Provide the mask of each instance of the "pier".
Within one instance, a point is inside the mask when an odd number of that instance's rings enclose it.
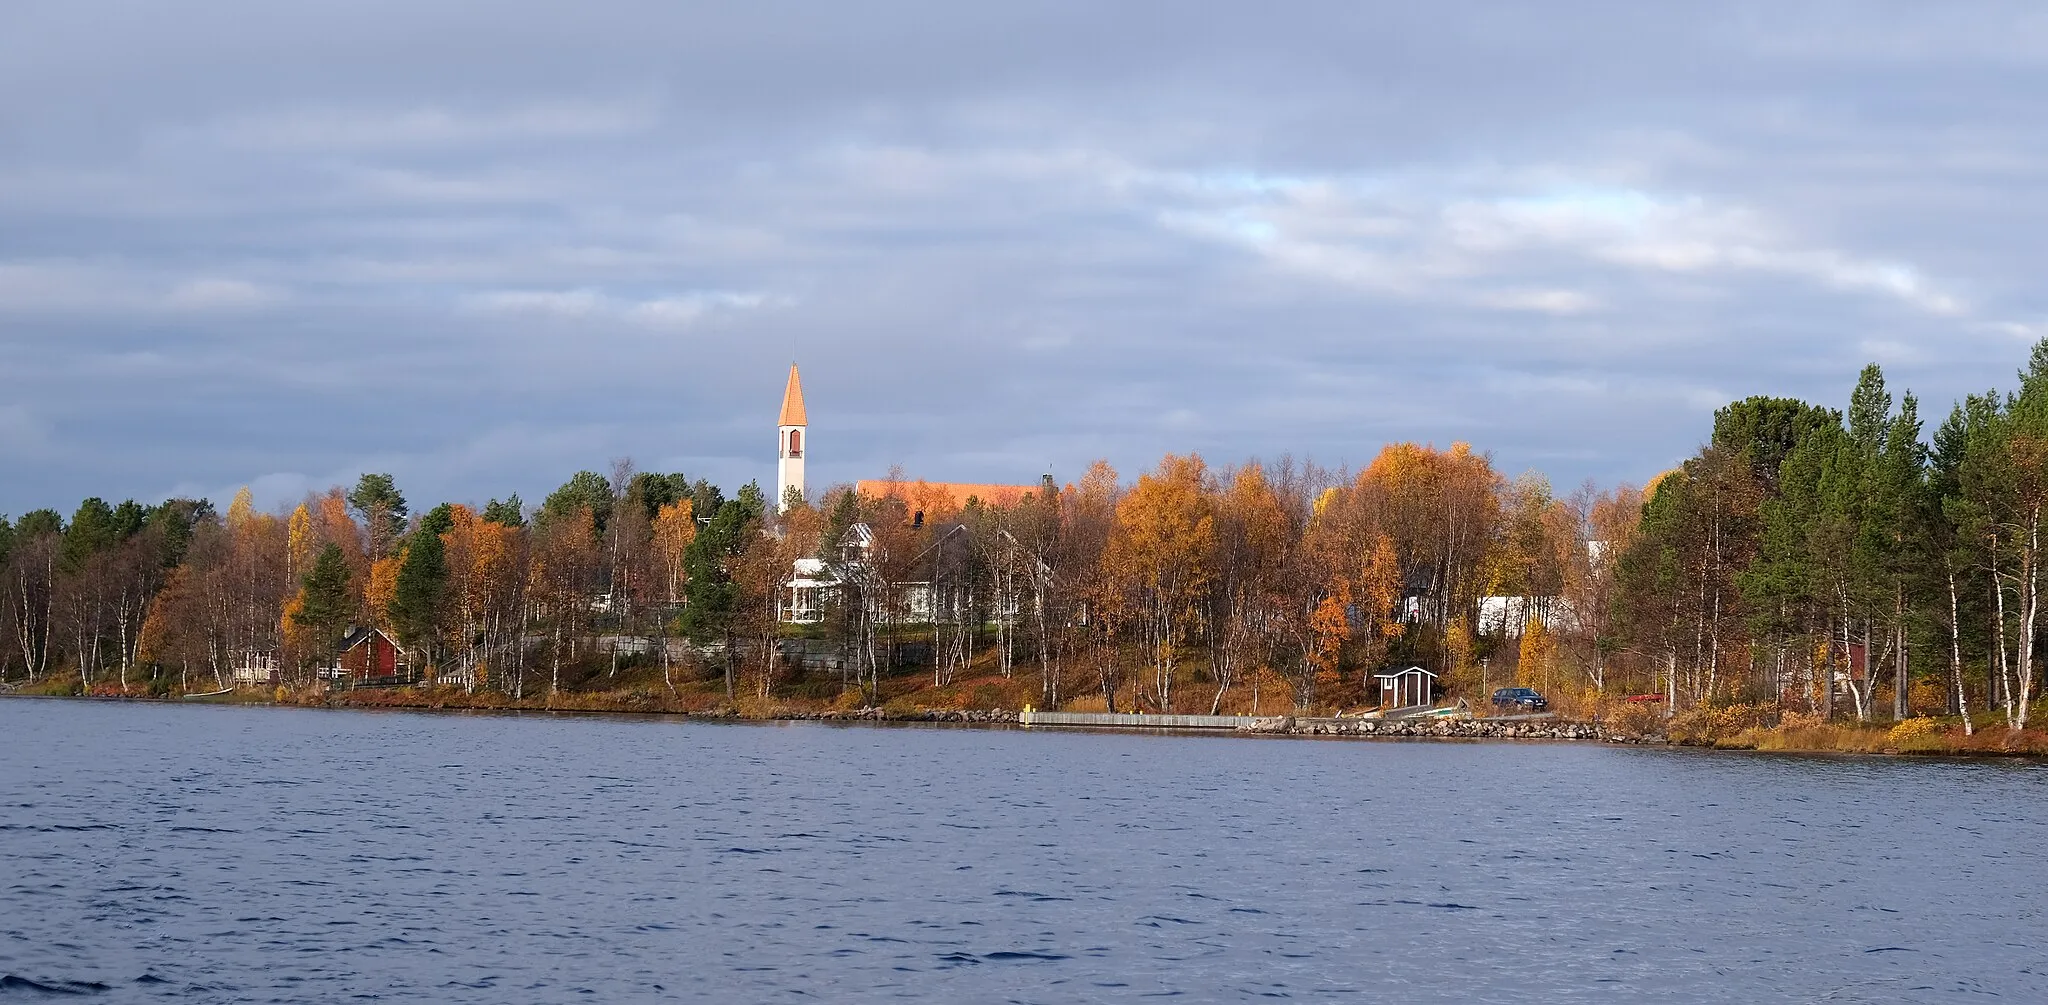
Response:
[[[1184,715],[1129,713],[1057,712],[1038,711],[1027,708],[1019,714],[1019,723],[1025,726],[1044,726],[1170,729],[1215,729],[1248,730],[1260,719],[1250,716],[1214,715]]]

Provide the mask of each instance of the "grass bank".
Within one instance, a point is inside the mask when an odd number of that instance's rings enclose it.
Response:
[[[1790,752],[1967,756],[2048,756],[2048,731],[2036,728],[2010,730],[1999,714],[1979,714],[1967,726],[1959,716],[1919,716],[1898,722],[1866,723],[1823,719],[1817,715],[1760,704],[1695,709],[1656,723],[1644,721],[1641,713],[1622,712],[1609,721],[1610,731],[1648,736],[1659,731],[1672,743],[1710,748]],[[2040,722],[2048,707],[2036,706],[2029,721]]]

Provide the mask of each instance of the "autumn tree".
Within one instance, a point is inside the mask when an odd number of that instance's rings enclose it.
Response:
[[[1082,478],[1060,494],[1060,524],[1053,565],[1054,617],[1065,615],[1065,626],[1054,634],[1056,646],[1091,669],[1109,712],[1117,712],[1116,697],[1122,681],[1122,669],[1117,650],[1119,631],[1128,619],[1127,599],[1117,579],[1107,574],[1105,557],[1120,507],[1121,489],[1116,471],[1106,461],[1095,461]]]
[[[526,593],[548,631],[550,660],[549,699],[560,692],[562,663],[581,633],[590,613],[590,597],[601,568],[593,513],[586,505],[545,515],[536,524]]]
[[[32,683],[50,671],[57,564],[62,547],[63,519],[55,510],[43,509],[28,512],[16,523],[6,586],[12,621],[14,643],[19,647],[26,675]]]
[[[1156,471],[1145,474],[1117,505],[1116,516],[1102,561],[1119,599],[1118,610],[1131,610],[1140,646],[1152,673],[1152,697],[1160,711],[1172,711],[1180,648],[1198,624],[1200,599],[1212,572],[1209,563],[1215,540],[1215,520],[1205,488],[1206,468],[1199,456],[1167,456]]]
[[[1231,475],[1229,487],[1218,501],[1209,615],[1208,619],[1213,690],[1209,714],[1217,714],[1228,691],[1272,662],[1284,572],[1289,554],[1301,530],[1300,521],[1272,484],[1263,466],[1252,461]]]

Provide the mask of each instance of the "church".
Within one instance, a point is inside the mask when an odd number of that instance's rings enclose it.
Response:
[[[854,492],[867,499],[899,498],[912,525],[922,527],[926,517],[960,512],[972,501],[995,506],[1012,506],[1030,494],[1057,492],[1049,474],[1038,483],[1026,485],[862,479],[855,484]],[[789,371],[779,414],[775,507],[780,513],[794,500],[807,499],[806,464],[809,439],[807,412],[799,369],[793,361]],[[824,601],[843,584],[824,557],[798,558],[778,607],[783,621],[803,623],[821,620]],[[874,529],[865,523],[854,525],[840,567],[856,566],[868,560],[875,540]],[[930,620],[935,607],[931,582],[905,584],[907,605],[913,620]]]

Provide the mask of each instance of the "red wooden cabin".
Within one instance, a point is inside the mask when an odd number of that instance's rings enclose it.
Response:
[[[352,631],[344,638],[337,661],[338,676],[344,676],[359,682],[367,680],[404,677],[410,675],[410,668],[402,650],[385,632],[375,628],[360,628]]]

